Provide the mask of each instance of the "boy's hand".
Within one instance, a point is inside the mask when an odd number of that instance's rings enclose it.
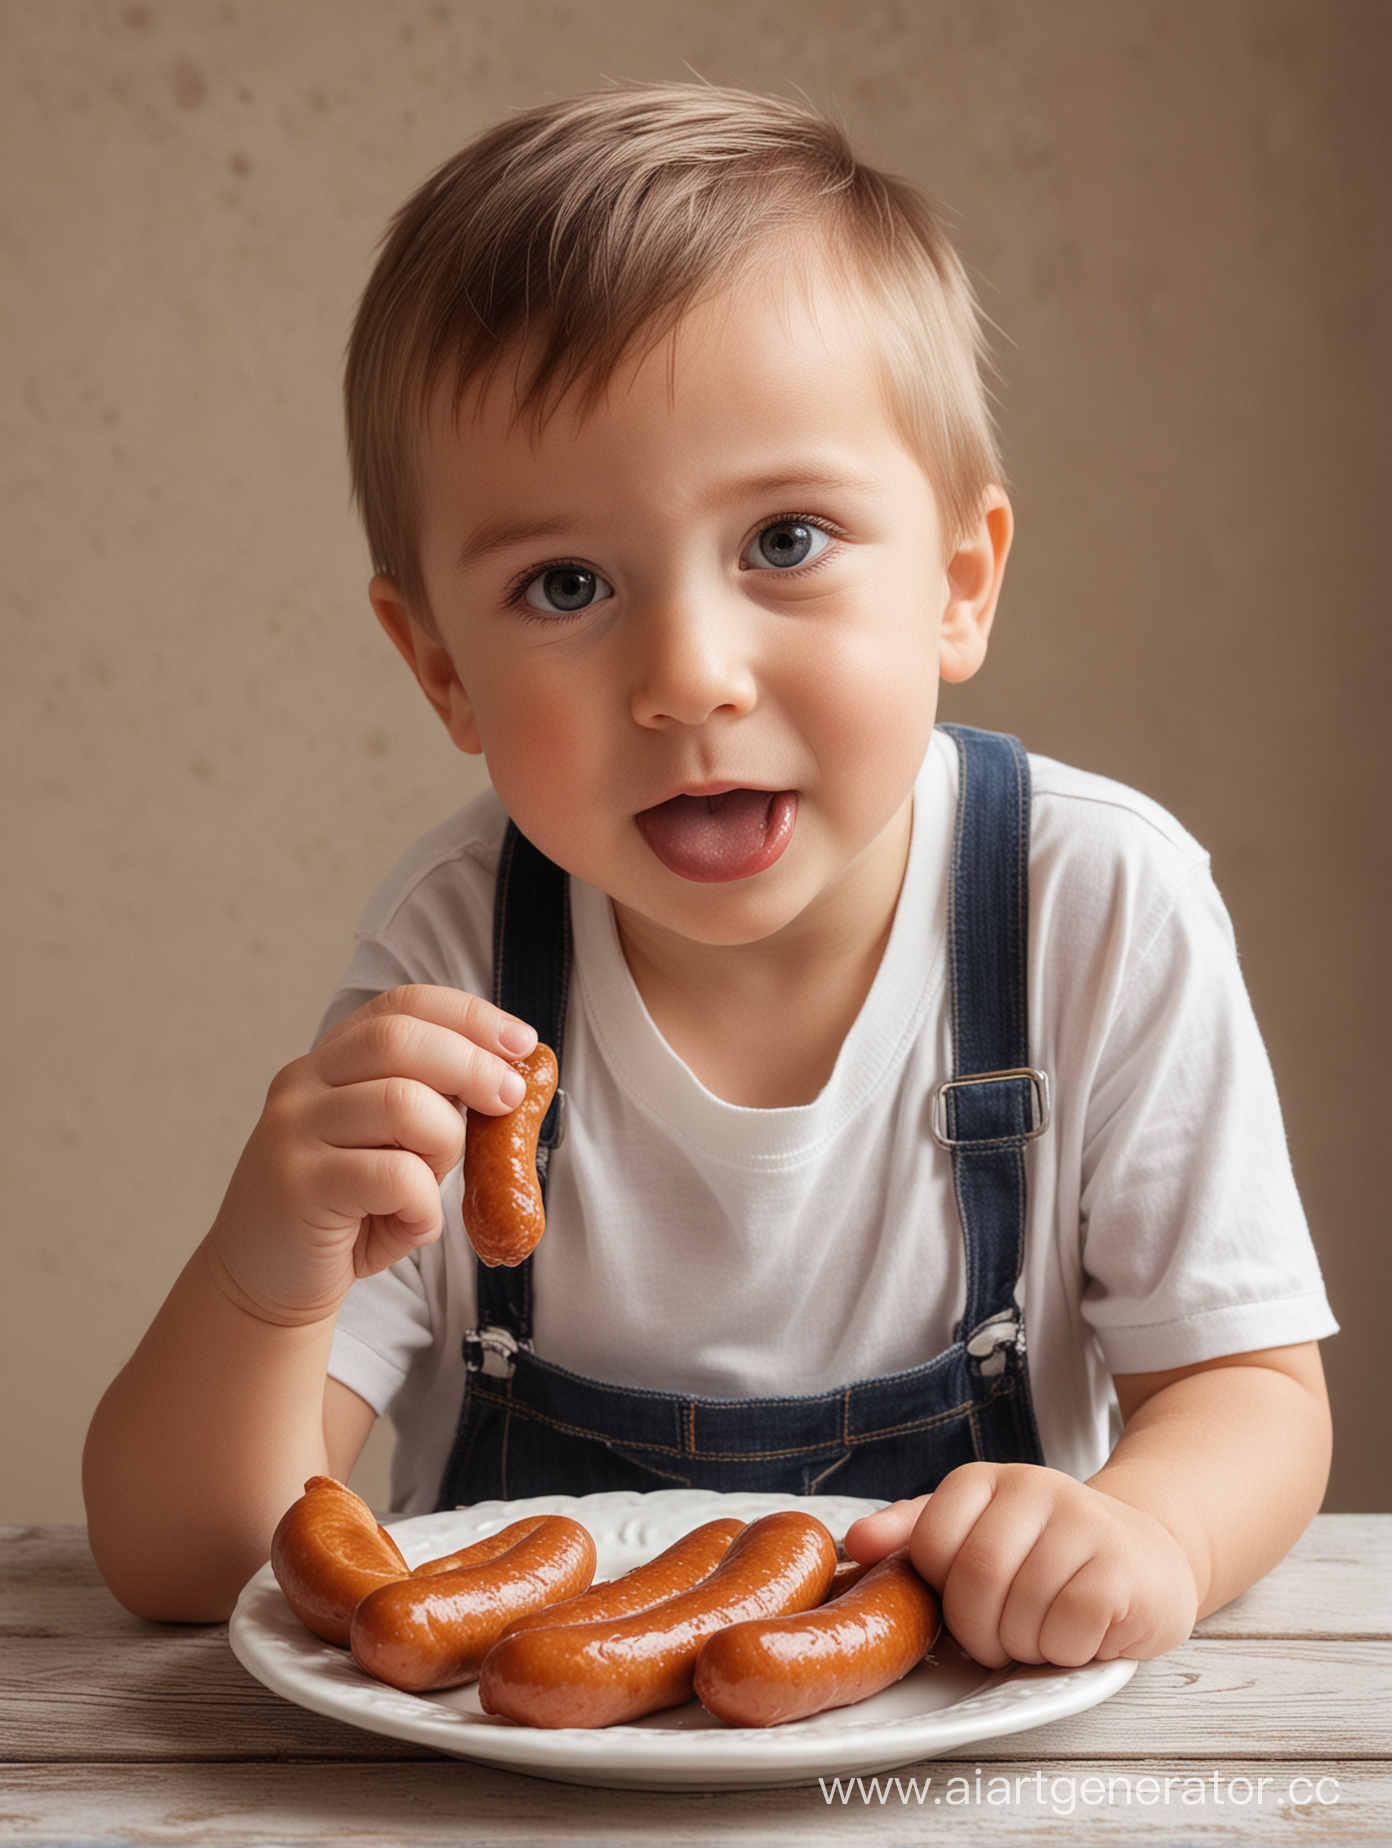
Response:
[[[526,1055],[536,1043],[535,1031],[479,998],[443,987],[409,986],[378,996],[336,1025],[315,1050],[278,1073],[203,1250],[220,1289],[242,1308],[265,1321],[288,1326],[321,1320],[333,1314],[355,1278],[373,1274],[438,1237],[442,1227],[438,1187],[463,1154],[464,1124],[458,1105],[496,1115],[517,1106],[526,1086],[508,1061]]]
[[[1172,1649],[1189,1635],[1197,1614],[1198,1592],[1193,1571],[1178,1541],[1156,1517],[1061,1472],[1034,1465],[977,1462],[952,1470],[934,1494],[894,1504],[853,1524],[846,1537],[847,1552],[866,1564],[907,1543],[916,1569],[942,1596],[945,1626],[976,1660],[991,1668],[1012,1661],[1077,1666],[1095,1659],[1151,1658]]]

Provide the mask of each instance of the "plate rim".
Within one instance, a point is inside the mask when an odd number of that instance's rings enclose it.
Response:
[[[453,1757],[553,1780],[598,1786],[698,1791],[817,1783],[818,1779],[872,1774],[1076,1714],[1110,1697],[1130,1680],[1139,1663],[1121,1658],[1072,1669],[1010,1665],[946,1708],[855,1722],[844,1708],[778,1728],[651,1729],[629,1724],[605,1729],[534,1729],[401,1692],[363,1678],[342,1652],[311,1637],[289,1610],[268,1562],[244,1587],[229,1624],[229,1643],[238,1661],[262,1685],[293,1704],[374,1734],[422,1744]],[[566,1513],[599,1527],[612,1544],[627,1518],[671,1523],[688,1515],[692,1526],[723,1511],[751,1519],[776,1508],[799,1507],[827,1521],[838,1541],[852,1519],[885,1504],[860,1498],[661,1489],[498,1501],[384,1522],[407,1556],[429,1557],[444,1536],[452,1547],[531,1513]],[[688,1528],[674,1528],[660,1546]]]

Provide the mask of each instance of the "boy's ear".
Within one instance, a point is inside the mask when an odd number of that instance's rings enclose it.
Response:
[[[984,659],[1013,533],[1013,515],[1008,498],[999,486],[989,488],[975,520],[947,564],[948,597],[940,630],[940,677],[949,682],[964,682],[978,670]]]
[[[446,648],[412,613],[394,579],[379,573],[371,582],[368,593],[378,620],[406,662],[458,748],[468,754],[481,754],[482,746],[471,703]]]

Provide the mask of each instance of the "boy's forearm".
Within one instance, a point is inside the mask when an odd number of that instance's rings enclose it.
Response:
[[[1091,1479],[1092,1486],[1156,1517],[1176,1539],[1193,1569],[1201,1617],[1222,1606],[1278,1563],[1318,1510],[1328,1476],[1331,1443],[1329,1411],[1317,1344],[1247,1354],[1166,1375],[1118,1376],[1117,1385],[1125,1422],[1123,1434],[1105,1467]]]
[[[174,1621],[215,1621],[226,1618],[241,1586],[268,1556],[270,1538],[279,1515],[301,1493],[306,1476],[328,1469],[323,1416],[326,1369],[334,1319],[291,1328],[269,1325],[235,1304],[219,1286],[203,1246],[183,1271],[139,1348],[103,1397],[89,1431],[82,1469],[92,1548],[100,1568],[117,1597],[139,1615]]]

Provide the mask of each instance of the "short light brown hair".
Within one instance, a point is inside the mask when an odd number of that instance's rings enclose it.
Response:
[[[394,218],[359,308],[348,348],[345,388],[350,465],[375,569],[395,578],[410,607],[430,621],[418,557],[419,450],[430,406],[442,379],[451,378],[455,411],[471,388],[486,386],[505,362],[513,365],[516,412],[540,422],[573,389],[583,408],[594,404],[625,358],[659,342],[697,302],[723,291],[766,261],[812,254],[831,262],[863,316],[881,363],[891,415],[930,475],[950,541],[960,537],[1002,469],[983,380],[984,343],[970,283],[935,214],[910,184],[860,163],[841,130],[799,105],[733,90],[690,84],[619,86],[521,113],[487,132],[437,171]]]

